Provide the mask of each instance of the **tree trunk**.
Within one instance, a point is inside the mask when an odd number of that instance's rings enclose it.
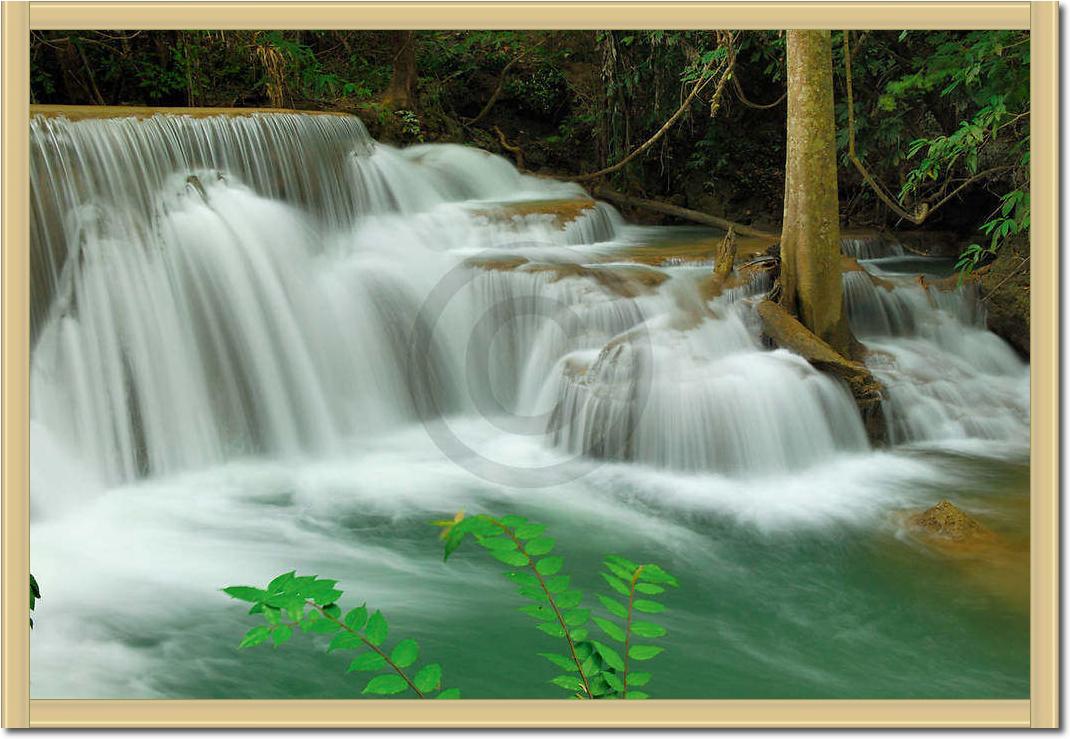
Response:
[[[787,149],[783,229],[781,245],[781,304],[797,316],[802,324],[840,353],[849,356],[854,345],[843,307],[840,261],[840,245],[831,46],[831,32],[816,30],[788,30],[787,35]]]
[[[415,40],[413,31],[397,31],[396,36],[396,43],[392,76],[382,100],[385,105],[396,110],[410,110],[414,108],[414,95],[417,79],[417,68],[415,50]]]

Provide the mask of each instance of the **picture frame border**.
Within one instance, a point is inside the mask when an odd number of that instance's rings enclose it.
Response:
[[[578,727],[958,727],[1049,728],[1058,727],[1059,642],[1059,401],[1058,4],[1046,2],[855,2],[777,3],[584,2],[210,3],[5,2],[3,6],[2,209],[2,440],[2,646],[0,719],[6,728],[194,727],[541,728]],[[29,200],[28,189],[29,33],[31,29],[320,29],[427,29],[475,27],[489,29],[620,29],[770,28],[770,18],[781,28],[886,29],[1028,29],[1031,33],[1031,231],[1030,698],[1021,700],[656,700],[629,702],[530,700],[395,701],[391,700],[31,700],[29,692],[29,325]]]

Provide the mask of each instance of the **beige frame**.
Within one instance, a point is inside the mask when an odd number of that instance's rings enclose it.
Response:
[[[1059,364],[1058,267],[1058,6],[1055,2],[661,3],[569,3],[530,3],[206,3],[6,2],[3,7],[3,145],[2,528],[2,722],[5,727],[663,727],[1054,727],[1058,725]],[[422,701],[262,701],[30,700],[27,573],[29,569],[28,392],[28,106],[28,41],[30,29],[91,28],[368,28],[769,28],[773,18],[779,28],[893,29],[906,28],[1019,28],[1031,30],[1032,105],[1031,508],[1031,692],[1029,700],[858,700],[657,700],[629,703],[528,700]]]

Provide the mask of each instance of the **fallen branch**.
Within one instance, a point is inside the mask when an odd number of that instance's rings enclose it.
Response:
[[[681,219],[725,230],[733,229],[736,234],[772,240],[776,240],[779,235],[730,221],[730,220],[663,202],[631,196],[603,187],[596,187],[590,192],[597,198],[624,205],[650,210]]]

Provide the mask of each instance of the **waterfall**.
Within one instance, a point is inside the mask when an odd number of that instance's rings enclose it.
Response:
[[[868,260],[889,257],[900,257],[907,254],[900,243],[878,236],[868,236],[864,237],[849,237],[841,239],[841,250],[844,255],[860,260]]]
[[[986,330],[985,312],[976,286],[968,285],[950,291],[886,273],[850,272],[844,274],[845,306],[852,329],[869,350],[868,364],[885,386],[888,396],[885,406],[890,435],[894,442],[979,439],[1003,442],[1017,449],[1028,448],[1029,388],[1028,367],[1005,341]]]
[[[263,114],[246,116],[125,118],[78,121],[40,117],[31,120],[33,310],[32,423],[39,447],[84,464],[104,485],[198,469],[245,457],[288,459],[335,456],[355,442],[435,418],[479,417],[574,457],[641,463],[655,468],[745,476],[789,471],[869,448],[847,389],[786,351],[768,351],[761,342],[752,304],[769,286],[766,277],[707,302],[697,285],[705,270],[692,264],[641,267],[616,257],[653,230],[630,227],[609,205],[593,202],[575,185],[524,175],[500,157],[463,146],[426,144],[401,150],[373,141],[356,118],[329,115]],[[845,275],[846,305],[854,331],[871,347],[871,364],[889,388],[889,416],[897,442],[969,436],[1001,440],[1022,433],[1022,362],[986,330],[975,294],[924,289],[902,280],[877,286],[865,271]],[[845,240],[844,250],[865,259],[888,251],[874,241]],[[984,419],[970,413],[977,392],[994,405]],[[429,308],[449,284],[444,303]]]

